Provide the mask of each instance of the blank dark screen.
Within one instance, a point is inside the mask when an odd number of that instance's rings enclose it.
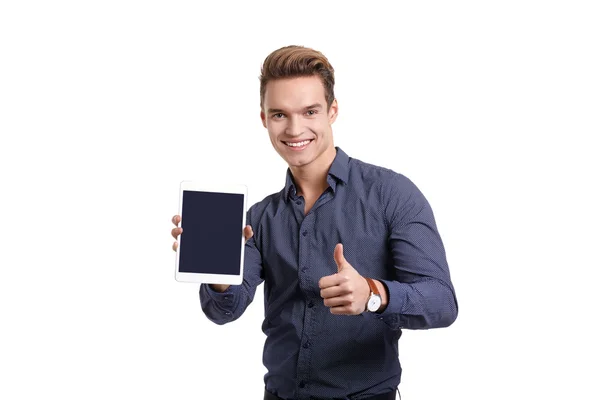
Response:
[[[183,230],[180,242],[180,253],[179,272],[236,275],[240,273],[240,267],[242,238],[243,194],[218,193],[183,190],[181,226]]]

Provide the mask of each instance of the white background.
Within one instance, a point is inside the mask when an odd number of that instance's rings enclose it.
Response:
[[[459,302],[459,319],[448,329],[405,332],[400,342],[403,399],[598,399],[598,345],[599,187],[600,15],[594,1],[534,1],[372,2],[329,1],[302,3],[271,2],[123,1],[4,1],[0,7],[0,171],[1,175],[0,398],[124,399],[129,398],[207,399],[225,390],[232,398],[261,399],[263,387],[262,285],[247,312],[236,322],[220,327],[209,322],[200,311],[197,285],[175,282],[170,219],[177,211],[179,181],[209,178],[248,185],[250,205],[283,188],[286,166],[273,149],[259,119],[259,76],[261,62],[272,50],[296,43],[321,50],[335,67],[340,114],[334,126],[335,143],[353,157],[402,172],[417,184],[431,202],[445,246]]]

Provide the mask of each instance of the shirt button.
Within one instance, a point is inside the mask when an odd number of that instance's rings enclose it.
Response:
[[[303,344],[303,348],[306,349],[310,347],[310,343],[309,342],[306,342]]]
[[[314,306],[314,302],[312,301],[311,300],[308,304],[308,308],[312,308]]]
[[[307,270],[306,266],[305,268],[304,266],[301,270],[302,272],[306,272]]]
[[[302,235],[305,236],[309,233],[305,230],[305,231],[302,232]]]
[[[301,381],[299,384],[299,385],[300,388],[304,388],[306,386],[306,382],[305,381]]]
[[[301,205],[303,203],[299,200],[297,201],[296,202],[297,205]]]

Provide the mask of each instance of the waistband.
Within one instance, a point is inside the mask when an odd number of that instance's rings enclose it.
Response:
[[[392,392],[376,395],[369,397],[360,399],[363,400],[395,400],[396,398],[396,391],[392,391]],[[265,400],[293,400],[291,399],[283,399],[265,390],[264,399]],[[336,399],[331,399],[334,400]]]

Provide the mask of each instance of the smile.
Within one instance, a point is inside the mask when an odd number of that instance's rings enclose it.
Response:
[[[310,140],[306,140],[301,142],[283,142],[289,147],[300,148],[305,146],[309,144],[312,140],[311,138]]]

